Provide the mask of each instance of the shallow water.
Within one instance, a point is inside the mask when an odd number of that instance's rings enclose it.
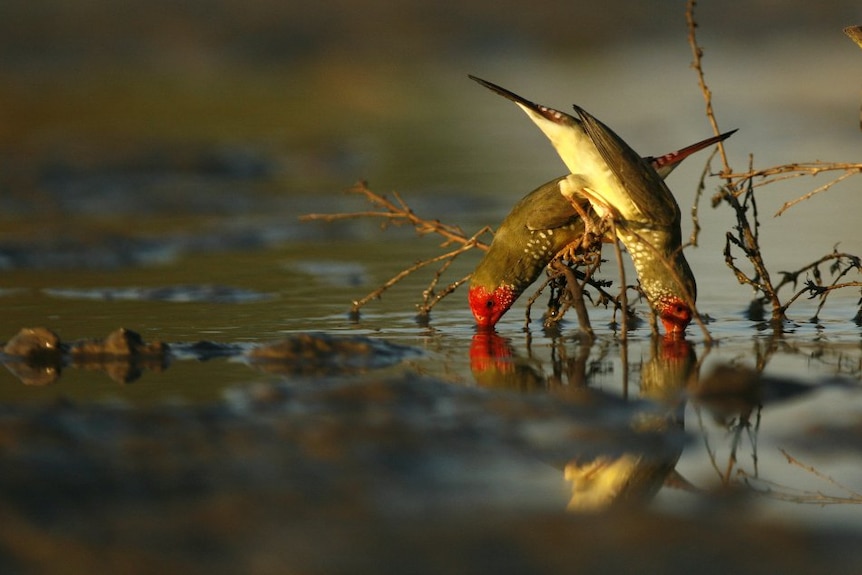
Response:
[[[688,328],[687,347],[667,346],[641,324],[622,345],[607,309],[590,310],[597,342],[582,346],[573,318],[552,334],[541,327],[541,298],[525,331],[523,297],[488,340],[477,336],[461,289],[434,309],[428,322],[416,319],[416,306],[432,272],[412,276],[351,317],[350,305],[414,261],[439,253],[438,240],[368,221],[299,223],[299,214],[363,210],[366,204],[341,190],[364,177],[377,192],[398,191],[417,213],[472,230],[498,222],[517,198],[563,170],[553,151],[517,109],[468,81],[466,73],[479,74],[538,101],[564,109],[574,100],[611,125],[645,155],[664,152],[709,135],[685,43],[661,41],[644,46],[624,44],[562,59],[537,50],[505,59],[478,50],[456,63],[430,62],[396,74],[384,66],[367,71],[362,90],[316,97],[326,73],[295,73],[315,98],[296,97],[282,108],[272,95],[296,84],[268,71],[247,72],[236,92],[214,90],[224,107],[239,102],[260,116],[212,122],[185,139],[168,130],[169,119],[149,125],[133,114],[118,125],[113,107],[91,112],[73,86],[65,98],[30,101],[27,87],[11,88],[6,100],[26,111],[51,111],[66,120],[50,126],[51,114],[32,114],[32,132],[4,147],[0,340],[9,340],[23,327],[47,326],[65,342],[102,338],[122,326],[172,348],[164,362],[145,364],[130,377],[115,363],[66,363],[50,384],[28,385],[8,366],[0,375],[7,463],[21,474],[4,479],[23,502],[0,501],[23,524],[75,534],[75,523],[58,512],[52,524],[30,478],[91,466],[62,480],[72,496],[50,491],[60,509],[76,504],[74,494],[107,493],[117,507],[153,506],[122,528],[130,541],[151,533],[159,512],[183,518],[182,502],[195,510],[194,520],[171,527],[183,535],[217,516],[228,526],[231,507],[251,500],[253,513],[235,529],[248,538],[270,524],[311,539],[315,524],[283,516],[340,518],[337,540],[344,549],[369,551],[352,520],[376,535],[433,507],[429,530],[454,526],[471,542],[473,509],[544,526],[560,512],[624,499],[600,481],[642,455],[649,464],[630,490],[651,501],[646,521],[687,521],[671,541],[686,549],[686,533],[722,522],[721,533],[740,519],[822,538],[843,551],[844,536],[859,537],[862,329],[856,322],[858,290],[835,294],[814,322],[815,302],[799,301],[788,312],[793,322],[780,335],[745,316],[752,293],[737,283],[720,253],[733,220],[727,209],[708,206],[718,180],[709,179],[700,207],[700,247],[688,251],[714,346],[695,325]],[[707,71],[722,128],[742,128],[727,144],[732,165],[741,172],[752,150],[758,166],[813,159],[859,161],[858,75],[860,53],[843,37],[777,37],[751,50],[744,41],[725,42],[708,34]],[[781,204],[825,182],[819,175],[759,190],[763,250],[771,272],[796,269],[833,249],[862,253],[858,181],[853,179],[774,218]],[[412,349],[392,364],[325,373],[292,371],[290,364],[264,365],[251,361],[248,350],[306,333],[373,338]],[[706,158],[698,155],[667,180],[687,215]],[[77,510],[107,530],[122,514],[84,497]],[[139,113],[150,95],[143,88],[132,97],[117,79],[106,82],[105,102],[122,93]],[[449,269],[443,281],[453,281],[472,270],[480,255],[468,252]],[[320,566],[327,550],[317,542],[304,565]],[[95,533],[75,539],[84,549],[100,549]],[[358,73],[329,63],[333,77],[352,79]],[[185,109],[194,109],[199,93],[180,90]],[[141,483],[128,486],[126,465],[136,468]],[[75,118],[106,117],[98,130]],[[764,553],[785,548],[781,539],[763,544]],[[643,523],[639,510],[623,520],[635,528]],[[284,512],[275,511],[261,492],[282,502]],[[203,559],[189,545],[182,560]],[[590,533],[591,525],[574,524],[574,534]],[[264,556],[278,545],[249,547]],[[388,566],[408,559],[385,555]],[[198,487],[211,497],[189,497]],[[203,357],[201,348],[225,352]]]

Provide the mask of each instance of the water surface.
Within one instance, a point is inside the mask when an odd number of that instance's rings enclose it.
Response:
[[[597,341],[584,345],[572,318],[555,333],[541,329],[541,301],[525,330],[523,300],[502,319],[492,340],[477,337],[462,289],[447,298],[423,321],[415,313],[433,271],[408,278],[351,317],[351,304],[415,261],[439,253],[439,240],[365,219],[335,224],[298,222],[302,213],[366,210],[363,200],[342,191],[361,178],[381,194],[397,190],[418,214],[473,230],[498,223],[518,197],[564,170],[551,149],[520,111],[466,79],[472,72],[561,110],[576,102],[607,122],[643,154],[663,153],[710,134],[683,37],[640,45],[626,43],[561,55],[529,50],[504,58],[480,49],[456,61],[362,68],[327,59],[277,72],[267,68],[171,79],[122,75],[31,75],[4,94],[16,118],[3,142],[0,341],[27,327],[45,326],[68,342],[104,337],[121,326],[174,349],[164,363],[146,364],[129,379],[99,363],[65,364],[50,384],[28,385],[10,369],[0,370],[0,399],[9,440],[8,463],[22,474],[4,479],[21,500],[5,503],[22,524],[74,528],[68,508],[110,527],[123,516],[91,494],[104,493],[120,508],[153,507],[124,526],[131,542],[152,531],[151,516],[183,517],[183,504],[196,510],[190,531],[214,516],[248,536],[268,524],[310,538],[314,526],[294,517],[340,518],[338,539],[345,549],[369,549],[352,520],[378,535],[433,509],[427,529],[457,526],[467,542],[479,531],[459,510],[484,509],[502,525],[552,524],[563,510],[601,507],[636,492],[650,507],[625,518],[629,527],[663,521],[681,549],[718,521],[726,543],[752,534],[727,528],[744,519],[841,552],[858,533],[861,348],[857,289],[833,295],[814,322],[816,302],[800,301],[788,311],[793,322],[778,332],[745,315],[753,292],[739,285],[723,261],[724,236],[735,223],[726,207],[710,208],[709,198],[720,182],[710,177],[699,205],[700,245],[689,252],[713,344],[693,325],[683,346],[667,345],[642,324],[622,344],[608,309],[590,310]],[[858,49],[840,36],[774,37],[755,49],[707,33],[707,71],[722,129],[741,128],[727,145],[734,169],[745,170],[750,152],[758,166],[808,160],[858,161],[859,137]],[[862,253],[855,178],[774,218],[781,204],[825,182],[824,174],[758,190],[763,251],[769,271],[793,270],[834,249]],[[385,366],[310,375],[253,362],[248,350],[308,333],[365,338],[409,347],[410,352]],[[699,155],[671,176],[669,184],[688,215],[706,159]],[[446,272],[445,283],[469,273],[481,254],[468,252]],[[65,478],[71,497],[36,486],[33,476]],[[627,477],[626,470],[640,478],[616,492],[593,478]],[[226,352],[214,358],[196,354],[198,341]],[[248,504],[253,513],[227,521],[228,510]],[[575,533],[591,532],[592,526],[566,520]],[[787,547],[774,541],[760,549],[769,555]],[[290,523],[270,504],[277,499],[292,518]],[[612,261],[602,273],[615,280]]]

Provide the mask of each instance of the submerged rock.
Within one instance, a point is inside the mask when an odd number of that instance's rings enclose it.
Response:
[[[22,329],[3,346],[3,363],[8,370],[26,385],[42,386],[52,383],[57,380],[62,369],[63,359],[63,350],[59,336],[49,329],[42,327]]]
[[[252,364],[265,371],[276,373],[310,373],[323,374],[366,370],[392,365],[419,354],[416,349],[362,336],[337,336],[321,333],[308,333],[295,335],[273,342],[256,346],[248,352],[247,357]]]
[[[136,332],[123,328],[119,328],[103,339],[78,341],[70,346],[70,354],[76,358],[84,358],[96,356],[114,356],[119,357],[142,356],[163,356],[170,350],[167,345],[159,341],[148,343],[144,342],[142,336]]]

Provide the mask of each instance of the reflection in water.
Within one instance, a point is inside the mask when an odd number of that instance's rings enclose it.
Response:
[[[167,346],[161,342],[145,343],[138,333],[121,328],[100,340],[84,340],[68,344],[62,342],[57,334],[43,327],[21,329],[3,348],[3,365],[24,384],[41,386],[54,383],[60,376],[64,367],[70,365],[87,370],[103,371],[114,381],[125,383],[134,381],[140,377],[144,370],[161,371],[167,367],[169,357]]]
[[[571,484],[572,496],[568,506],[570,510],[592,511],[620,504],[641,504],[652,499],[672,472],[682,452],[683,443],[671,441],[645,445],[616,445],[597,455],[593,450],[589,455],[564,462],[564,477]],[[587,369],[590,346],[580,346],[573,360],[565,360],[565,353],[555,353],[552,360],[554,376],[545,377],[535,363],[518,357],[509,342],[494,332],[480,332],[474,336],[470,351],[471,366],[475,379],[481,386],[526,391],[545,389],[560,381],[559,374],[566,372],[570,386],[566,398],[571,401],[590,404],[596,411],[606,410],[609,418],[617,417],[620,398],[591,388]],[[684,389],[694,374],[697,359],[692,344],[681,338],[652,336],[650,357],[641,367],[640,396],[650,403],[627,423],[635,432],[653,435],[680,431],[684,425]],[[554,346],[564,347],[561,341]]]
[[[693,433],[705,450],[705,456],[719,483],[706,482],[696,490],[703,495],[712,490],[740,489],[745,493],[799,503],[858,503],[862,496],[834,481],[816,467],[800,464],[791,452],[780,450],[781,467],[758,449],[764,405],[773,410],[786,403],[828,392],[859,393],[858,346],[839,347],[830,342],[793,340],[780,333],[753,340],[753,348],[733,360],[714,364],[702,378],[699,368],[711,348],[706,348],[699,362],[690,342],[683,339],[651,338],[648,358],[639,365],[626,365],[626,350],[607,350],[600,339],[596,345],[576,345],[573,350],[561,338],[553,339],[549,362],[535,360],[528,344],[526,357],[519,356],[509,341],[492,332],[475,334],[469,355],[474,378],[480,386],[517,391],[544,391],[571,403],[588,407],[598,418],[585,424],[592,427],[591,448],[575,445],[576,456],[560,465],[572,489],[569,509],[590,510],[649,502],[663,485],[673,482],[692,490],[692,486],[674,470],[682,454],[682,442],[654,441],[657,435],[672,438],[683,431],[684,408],[689,403],[695,416]],[[766,368],[776,354],[784,360],[794,357],[831,367],[834,375],[815,384],[767,373]],[[791,486],[783,474],[788,465],[801,469],[827,483],[822,490]],[[612,394],[602,389],[609,358],[618,357],[623,364],[621,393]],[[829,424],[840,431],[832,436],[859,439],[858,424]],[[639,375],[638,398],[628,398],[628,371]],[[621,404],[636,411],[633,419],[620,410]],[[799,428],[804,437],[811,438],[812,428]],[[796,438],[783,444],[812,445]],[[695,444],[690,455],[700,460]],[[768,476],[764,476],[764,461],[769,461]],[[815,450],[822,452],[827,445],[818,443]],[[741,457],[742,450],[751,448],[748,457]],[[618,433],[624,427],[633,433]]]
[[[640,378],[630,397],[626,389],[612,393],[602,389],[617,359],[625,357],[612,340],[602,339],[588,345],[559,337],[551,340],[550,360],[535,356],[528,336],[526,353],[516,351],[511,342],[493,332],[475,334],[470,345],[470,365],[477,384],[496,393],[481,392],[482,406],[468,406],[459,424],[480,424],[481,441],[513,435],[515,445],[532,459],[551,464],[543,467],[553,476],[558,467],[571,487],[569,509],[584,510],[647,503],[673,477],[683,449],[683,407],[687,400],[693,407],[688,421],[699,425],[708,460],[720,478],[720,487],[740,487],[751,493],[803,502],[823,502],[823,493],[789,487],[775,467],[762,467],[767,455],[757,452],[762,408],[831,389],[859,392],[858,381],[838,377],[815,385],[761,373],[772,352],[788,353],[787,341],[755,339],[754,366],[716,365],[702,378],[693,345],[682,339],[655,338],[648,340],[648,355],[625,371]],[[416,348],[395,345],[373,337],[299,333],[268,343],[174,343],[146,342],[131,330],[117,330],[104,339],[63,342],[51,329],[31,328],[22,330],[5,345],[1,359],[7,369],[28,386],[54,384],[67,369],[99,371],[120,382],[134,381],[145,371],[164,371],[177,361],[199,362],[223,357],[265,373],[285,376],[285,382],[296,376],[340,380],[346,387],[366,383],[369,370],[392,365],[418,355]],[[847,425],[834,424],[828,444],[839,445],[833,437],[859,439],[852,418]],[[430,395],[451,408],[452,388],[461,388],[441,381]],[[710,426],[716,427],[729,452],[725,463],[720,460],[718,443],[710,438]],[[753,470],[737,454],[748,440],[751,445]],[[379,395],[356,400],[355,407],[379,406]],[[426,421],[429,412],[418,402],[417,421]],[[814,357],[818,347],[807,350],[801,346],[794,353]],[[559,418],[552,425],[544,409],[554,409]],[[494,427],[478,415],[499,417]],[[696,449],[689,449],[685,455],[700,459]],[[840,368],[844,363],[833,356],[830,364]],[[810,427],[800,431],[811,438]]]
[[[508,389],[522,391],[536,391],[545,389],[546,381],[540,371],[538,366],[517,357],[509,341],[499,336],[496,332],[481,330],[473,336],[470,348],[470,358],[471,370],[478,384],[487,388]]]
[[[697,415],[711,464],[718,474],[722,485],[726,487],[740,481],[750,484],[752,480],[759,479],[757,443],[763,407],[797,399],[832,386],[846,387],[849,380],[839,379],[825,381],[818,385],[811,385],[785,378],[766,375],[762,372],[771,353],[759,354],[760,344],[755,342],[755,356],[757,367],[753,368],[737,365],[718,365],[707,375],[699,379],[690,386],[689,391],[694,410]],[[710,444],[702,412],[708,413],[713,423],[726,432],[729,441],[727,463],[719,462],[716,447]],[[751,445],[751,459],[754,468],[749,472],[739,465],[737,454],[746,437]]]

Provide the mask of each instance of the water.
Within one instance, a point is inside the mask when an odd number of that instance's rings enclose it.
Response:
[[[457,509],[483,508],[494,518],[513,513],[526,524],[586,501],[603,501],[600,488],[563,479],[602,457],[644,453],[675,470],[693,489],[660,489],[651,504],[651,521],[691,520],[683,530],[711,524],[713,510],[820,538],[845,552],[836,530],[858,537],[860,379],[862,354],[856,289],[835,294],[814,322],[815,303],[801,300],[788,311],[794,323],[780,335],[745,317],[752,291],[738,284],[723,260],[724,235],[735,223],[728,209],[708,206],[718,180],[710,178],[700,206],[700,246],[688,251],[715,346],[693,325],[685,349],[667,348],[639,326],[623,346],[613,329],[610,310],[590,310],[598,341],[582,346],[572,319],[557,333],[546,333],[539,323],[543,297],[524,330],[524,297],[499,323],[494,341],[477,338],[462,289],[438,304],[427,323],[416,319],[416,305],[433,272],[416,273],[350,317],[351,304],[415,261],[439,253],[439,239],[363,219],[329,224],[298,222],[299,214],[364,210],[365,202],[340,191],[363,177],[381,194],[397,190],[417,213],[472,231],[500,221],[514,201],[564,168],[521,111],[465,79],[472,72],[560,110],[575,101],[605,121],[644,154],[660,154],[709,135],[686,45],[681,40],[615,46],[562,58],[528,50],[505,59],[479,50],[456,62],[429,62],[396,72],[383,65],[358,71],[329,61],[282,76],[269,70],[243,71],[235,83],[207,75],[168,86],[180,115],[148,84],[115,77],[89,102],[82,77],[60,99],[21,84],[6,97],[20,112],[4,145],[1,341],[25,327],[46,326],[67,342],[104,337],[121,326],[180,349],[200,341],[242,350],[204,361],[193,353],[176,353],[165,365],[145,366],[134,380],[120,382],[104,364],[67,365],[50,385],[27,385],[10,370],[0,370],[0,399],[22,478],[46,472],[44,460],[76,468],[75,455],[97,453],[104,440],[117,458],[92,456],[93,484],[69,482],[70,489],[105,491],[125,505],[147,504],[174,517],[183,515],[156,492],[187,500],[179,477],[222,477],[201,491],[254,500],[255,519],[237,519],[244,534],[286,521],[261,494],[300,493],[283,508],[328,518],[336,506],[375,533],[423,508],[422,497],[433,492],[434,519],[466,536],[476,533]],[[751,151],[757,167],[807,160],[859,161],[857,49],[843,37],[777,37],[756,47],[720,41],[707,33],[707,72],[722,129],[741,128],[727,144],[733,168],[744,171]],[[826,182],[824,174],[758,189],[763,249],[769,271],[793,270],[834,249],[862,254],[855,177],[773,219],[780,205]],[[372,338],[416,349],[393,366],[315,377],[278,372],[250,361],[246,350],[311,332]],[[667,181],[688,215],[706,157],[690,159]],[[134,451],[154,428],[191,440],[176,464],[170,440]],[[125,461],[165,492],[124,490]],[[471,271],[480,254],[468,252],[446,272],[445,283]],[[86,498],[79,509],[108,526],[116,518]],[[218,515],[213,498],[187,499],[203,515]],[[45,510],[29,502],[14,509],[24,524]],[[658,416],[656,432],[632,431],[631,421]],[[71,451],[49,449],[69,438],[54,429],[66,429],[77,442]],[[753,388],[729,389],[746,377],[744,369],[756,370]],[[354,90],[333,90],[340,79],[364,79]],[[127,534],[150,533],[151,525],[130,522]],[[302,446],[303,455],[289,460],[283,446]],[[342,542],[359,541],[346,522]],[[670,542],[685,549],[687,538],[680,533]],[[235,460],[250,461],[249,471],[235,470]],[[206,114],[227,109],[219,122]]]

